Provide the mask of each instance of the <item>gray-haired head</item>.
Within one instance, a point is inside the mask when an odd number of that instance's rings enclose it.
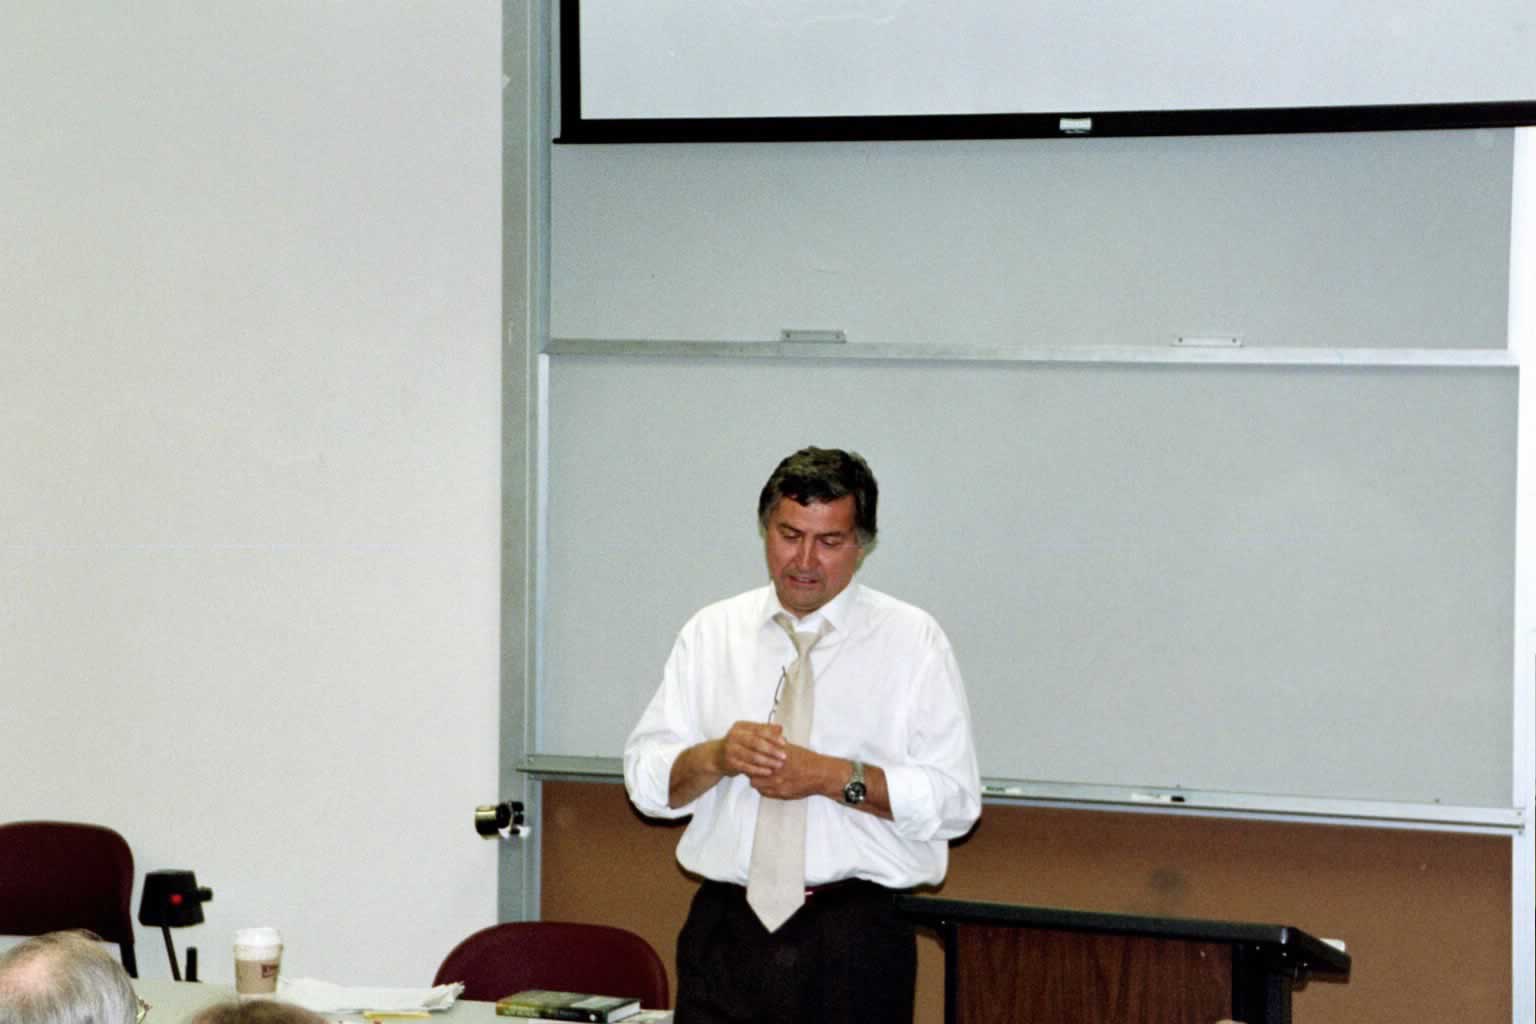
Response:
[[[875,478],[866,461],[857,453],[840,450],[806,447],[783,459],[775,469],[760,493],[758,505],[759,528],[766,531],[770,515],[780,499],[787,497],[803,505],[830,502],[851,495],[854,501],[854,530],[861,549],[869,549],[876,539],[878,488]]]
[[[127,973],[96,937],[87,932],[58,932],[32,937],[0,955],[0,1024],[136,1024],[138,1002]]]

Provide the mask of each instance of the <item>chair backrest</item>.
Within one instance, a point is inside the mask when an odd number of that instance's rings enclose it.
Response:
[[[47,821],[26,821],[0,824],[0,934],[28,936],[69,929],[86,929],[119,946],[124,967],[132,978],[137,976],[131,903],[134,880],[133,854],[123,837],[112,829],[90,824]]]
[[[464,982],[464,999],[492,1001],[517,991],[534,988],[639,997],[644,1008],[668,1008],[669,1002],[668,980],[664,963],[646,940],[628,930],[602,925],[556,922],[517,922],[494,925],[468,936],[449,953],[437,972],[434,984]]]

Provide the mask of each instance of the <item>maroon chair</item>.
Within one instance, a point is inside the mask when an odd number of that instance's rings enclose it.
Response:
[[[133,856],[124,838],[112,829],[89,824],[46,821],[23,821],[0,825],[0,934],[28,936],[69,929],[85,929],[119,946],[124,967],[132,978],[137,976],[131,903],[134,880]]]
[[[464,982],[463,999],[491,1001],[524,989],[543,989],[620,996],[638,996],[645,1008],[668,1008],[669,986],[664,963],[646,940],[628,930],[602,925],[555,922],[513,922],[490,926],[465,938],[446,957],[434,978],[434,985]]]

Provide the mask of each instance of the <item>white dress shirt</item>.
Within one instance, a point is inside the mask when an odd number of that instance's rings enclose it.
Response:
[[[941,881],[947,868],[948,840],[966,833],[980,815],[980,786],[965,692],[947,637],[931,616],[916,607],[855,583],[796,625],[800,631],[829,630],[810,652],[815,680],[813,725],[808,746],[819,753],[862,761],[884,769],[893,817],[890,821],[830,799],[808,797],[806,868],[808,886],[859,877],[896,889]],[[684,869],[712,880],[746,884],[759,798],[746,776],[726,777],[685,807],[668,808],[671,767],[680,752],[698,743],[723,737],[736,720],[767,721],[782,672],[796,657],[793,641],[772,619],[781,609],[771,585],[702,608],[679,632],[657,691],[625,745],[624,772],[629,797],[642,813],[667,819],[693,815],[676,851]]]

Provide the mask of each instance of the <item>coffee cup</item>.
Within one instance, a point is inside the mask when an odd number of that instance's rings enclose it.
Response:
[[[281,936],[277,929],[269,927],[237,929],[234,942],[235,982],[236,993],[242,998],[269,997],[275,994],[283,949]]]

